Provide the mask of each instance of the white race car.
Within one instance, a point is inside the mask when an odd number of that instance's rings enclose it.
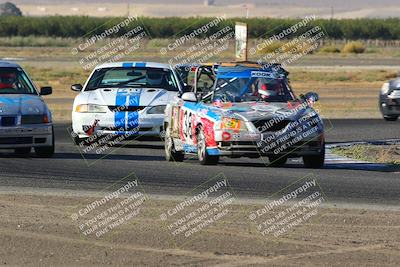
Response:
[[[40,95],[47,95],[52,93],[52,87],[44,87],[38,92],[30,78],[18,64],[2,61],[0,61],[0,149],[14,149],[17,154],[29,154],[33,147],[38,157],[51,157],[54,153],[54,137],[51,113]]]
[[[79,144],[92,135],[102,136],[106,135],[145,136],[159,136],[163,129],[164,111],[166,106],[182,89],[177,75],[172,67],[167,64],[147,62],[117,62],[103,64],[96,67],[84,86],[78,84],[72,85],[71,89],[80,92],[76,97],[73,105],[72,120],[73,135],[75,143]]]

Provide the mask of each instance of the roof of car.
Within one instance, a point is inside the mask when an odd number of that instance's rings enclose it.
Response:
[[[259,62],[231,62],[227,63],[224,63],[219,67],[218,72],[218,76],[234,75],[245,76],[251,74],[252,71],[256,71],[268,73],[275,75],[281,76],[282,75],[287,77],[289,73],[279,64],[273,63],[271,64],[263,62],[257,63]]]
[[[20,65],[14,62],[2,61],[0,59],[0,68],[19,68],[20,66]]]
[[[152,62],[114,62],[112,63],[106,63],[98,65],[95,69],[110,68],[127,67],[125,68],[136,67],[142,67],[157,68],[161,68],[172,69],[170,65],[169,64]]]

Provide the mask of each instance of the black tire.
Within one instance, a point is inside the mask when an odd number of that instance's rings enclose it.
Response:
[[[83,142],[83,145],[87,146],[88,145],[90,144],[86,141],[88,139],[86,138],[79,138],[79,136],[78,135],[74,133],[74,144],[77,145],[81,145]]]
[[[383,117],[385,118],[384,119],[387,121],[395,121],[399,118],[398,117],[397,115],[390,115],[392,116],[387,115]]]
[[[184,159],[184,153],[181,151],[176,151],[174,145],[172,138],[170,134],[170,130],[168,126],[167,127],[165,131],[165,138],[164,142],[165,146],[165,157],[167,161],[171,161],[182,162]]]
[[[311,168],[318,169],[323,167],[324,166],[325,156],[325,144],[324,146],[321,153],[318,155],[307,156],[303,156],[303,158],[304,166],[307,168]]]
[[[201,165],[214,165],[218,164],[219,160],[219,156],[217,155],[209,155],[206,148],[206,137],[202,128],[200,128],[198,132],[197,139],[197,150],[198,158],[200,162]]]
[[[16,152],[14,153],[20,156],[27,156],[31,151],[31,147],[24,147],[20,148],[15,148],[14,152]]]
[[[282,166],[286,164],[288,158],[284,156],[269,156],[268,159],[269,157],[269,162],[270,162],[269,166],[276,167]]]
[[[43,147],[36,147],[34,148],[35,152],[36,155],[41,158],[50,158],[54,155],[55,149],[55,142],[54,133],[54,129],[52,129],[52,144],[51,146]]]

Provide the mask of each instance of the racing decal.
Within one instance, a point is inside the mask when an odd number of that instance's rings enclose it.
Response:
[[[211,121],[206,118],[201,118],[201,121],[206,139],[206,144],[207,148],[213,148],[217,147],[216,140],[215,142],[214,126],[214,122]]]
[[[124,68],[140,67],[146,67],[146,63],[144,62],[139,62],[135,63],[125,62],[127,63],[123,63],[122,66]]]
[[[180,134],[181,140],[186,141],[189,143],[193,144],[194,137],[195,133],[195,126],[196,128],[195,121],[195,114],[190,110],[182,108],[180,111]]]
[[[274,74],[270,72],[258,71],[251,71],[251,77],[258,78],[268,78],[272,79],[277,78]]]
[[[241,124],[240,120],[238,120],[234,118],[223,118],[221,124],[221,128],[223,129],[227,129],[236,131],[240,130]]]
[[[230,133],[228,132],[223,132],[222,135],[222,139],[223,141],[227,141],[231,140],[232,137]]]

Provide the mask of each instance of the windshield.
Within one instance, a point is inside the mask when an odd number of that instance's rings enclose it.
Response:
[[[21,69],[17,68],[0,68],[0,94],[37,94],[37,93],[33,85],[25,73]]]
[[[91,77],[85,90],[93,90],[101,88],[137,87],[160,88],[170,91],[178,91],[178,87],[177,82],[172,71],[168,69],[140,67],[128,68],[124,68],[105,68],[96,70]]]
[[[257,78],[253,77],[251,78],[220,78],[217,80],[216,87],[213,92],[212,97],[212,101],[237,102],[263,101],[268,102],[285,102],[295,100],[295,96],[288,85],[285,79],[281,78]]]

